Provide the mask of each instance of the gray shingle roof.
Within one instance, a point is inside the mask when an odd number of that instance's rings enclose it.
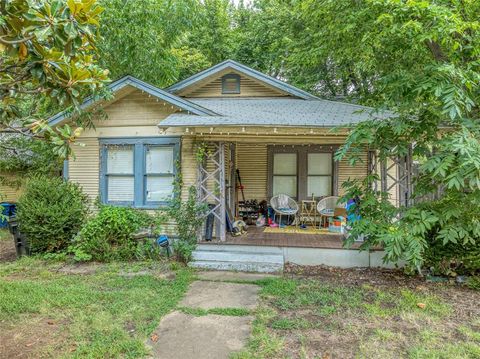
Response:
[[[163,128],[171,127],[220,126],[267,126],[290,127],[331,127],[351,125],[370,119],[383,119],[393,116],[393,113],[386,112],[380,113],[374,113],[372,108],[340,102],[324,100],[309,100],[276,98],[250,99],[215,98],[217,99],[188,99],[194,103],[220,115],[215,116],[191,115],[183,113],[176,113],[169,116],[158,124]]]

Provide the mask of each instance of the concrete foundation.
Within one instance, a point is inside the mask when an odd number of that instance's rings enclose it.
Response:
[[[309,248],[305,247],[276,247],[270,246],[218,244],[212,245],[202,244],[198,246],[197,251],[204,252],[208,252],[213,256],[217,255],[221,258],[225,257],[226,253],[232,255],[239,254],[245,261],[249,256],[257,261],[258,254],[266,254],[270,255],[283,256],[283,261],[306,266],[322,265],[345,268],[364,267],[372,267],[393,268],[396,266],[403,266],[403,262],[396,265],[392,263],[387,264],[383,263],[384,251],[361,251],[354,249]],[[229,269],[227,268],[217,268],[220,269]]]

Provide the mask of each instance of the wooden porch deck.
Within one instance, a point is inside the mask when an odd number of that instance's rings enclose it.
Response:
[[[205,241],[201,241],[200,244],[215,245],[235,245],[258,246],[292,247],[315,248],[342,249],[348,249],[343,246],[343,241],[344,235],[335,233],[316,234],[286,233],[273,233],[265,232],[265,227],[261,227],[249,226],[246,234],[236,237],[227,234],[226,241],[222,242],[215,240],[209,242]],[[349,249],[358,249],[361,243],[354,243]]]

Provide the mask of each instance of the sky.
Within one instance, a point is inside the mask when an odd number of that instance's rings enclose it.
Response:
[[[248,5],[254,1],[252,0],[244,0],[244,4],[247,5]],[[241,0],[230,0],[236,5],[238,5],[240,1]]]

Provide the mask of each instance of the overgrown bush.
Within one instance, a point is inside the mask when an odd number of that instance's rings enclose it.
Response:
[[[197,244],[197,233],[204,219],[203,215],[206,211],[206,205],[202,203],[198,203],[196,187],[192,186],[189,189],[188,198],[185,202],[181,200],[180,192],[181,184],[176,184],[177,193],[168,210],[169,216],[176,222],[178,238],[172,245],[177,259],[185,263],[189,262],[192,258],[192,253],[195,249]]]
[[[24,191],[18,202],[17,216],[20,230],[28,239],[32,253],[48,253],[57,252],[66,249],[72,239],[78,232],[86,220],[89,212],[88,207],[88,198],[83,192],[80,186],[71,182],[66,182],[61,178],[38,176],[27,181]]]
[[[469,243],[448,243],[446,244],[431,237],[430,236],[427,240],[428,245],[425,251],[425,267],[432,270],[433,274],[450,276],[461,275],[480,274],[480,244],[468,242]]]
[[[466,283],[469,288],[480,291],[480,276],[471,276],[467,281],[467,283]]]
[[[76,260],[83,261],[93,260],[100,261],[143,259],[146,252],[154,250],[155,244],[144,243],[134,238],[134,234],[143,228],[149,227],[155,224],[155,219],[145,211],[137,210],[132,208],[101,205],[96,215],[85,224],[74,241],[74,245],[71,248]]]
[[[361,249],[367,249],[373,246],[383,246],[385,253],[384,259],[390,262],[405,260],[410,270],[416,270],[420,272],[424,269],[430,270],[433,274],[453,276],[463,274],[471,275],[480,273],[480,191],[468,191],[462,192],[450,190],[445,190],[444,198],[418,203],[410,207],[395,207],[390,201],[387,193],[376,193],[371,183],[375,176],[368,176],[362,183],[354,182],[345,182],[346,194],[342,199],[359,198],[359,204],[356,208],[361,218],[355,222],[349,236],[348,241],[352,244],[354,239],[367,234]]]

